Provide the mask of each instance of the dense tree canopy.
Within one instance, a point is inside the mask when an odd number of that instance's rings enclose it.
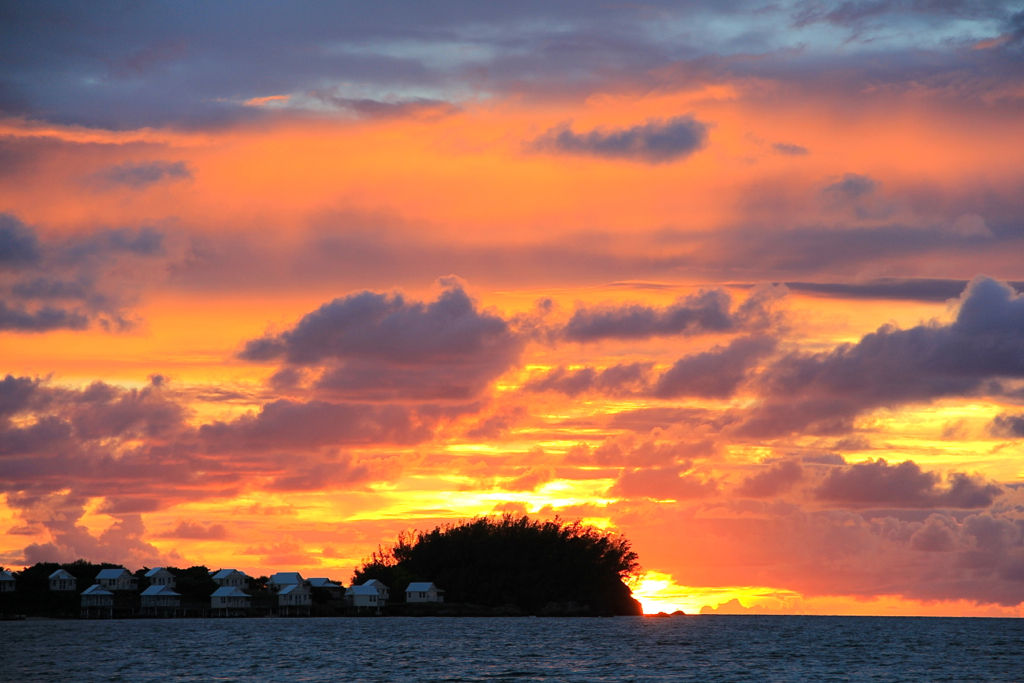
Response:
[[[536,521],[524,516],[506,515],[499,518],[481,517],[457,524],[444,525],[428,532],[401,535],[392,547],[379,549],[356,570],[353,580],[356,584],[375,577],[392,588],[392,598],[402,599],[405,587],[412,581],[432,581],[446,592],[446,601],[496,607],[511,605],[532,613],[540,612],[548,604],[573,602],[595,613],[614,614],[640,614],[640,608],[625,582],[636,576],[640,570],[637,555],[626,538],[606,533],[580,522]]]

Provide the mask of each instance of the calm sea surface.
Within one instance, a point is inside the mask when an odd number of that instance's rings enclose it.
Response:
[[[727,616],[702,616],[666,619],[638,618],[590,619],[526,618],[374,618],[0,622],[0,681],[14,683],[44,681],[72,683],[99,681],[287,681],[291,682],[350,681],[779,681],[1024,681],[1024,620],[989,619]]]

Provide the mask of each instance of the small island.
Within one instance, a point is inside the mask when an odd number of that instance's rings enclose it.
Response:
[[[233,568],[212,571],[205,566],[141,568],[133,572],[114,564],[79,561],[62,564],[42,562],[18,572],[0,571],[0,617],[94,618],[260,616],[640,616],[643,610],[626,584],[640,574],[638,558],[627,539],[576,521],[535,521],[524,515],[506,514],[500,517],[480,517],[424,532],[403,533],[391,547],[380,547],[356,569],[349,589],[327,578],[305,579],[295,571],[252,578]]]
[[[356,570],[353,584],[375,579],[402,592],[412,582],[431,581],[445,589],[446,603],[477,606],[509,614],[564,615],[642,615],[642,605],[633,598],[626,582],[640,574],[638,557],[624,537],[607,533],[578,521],[532,521],[528,516],[506,514],[500,517],[480,517],[465,522],[440,526],[431,531],[400,535],[395,545],[379,549]]]

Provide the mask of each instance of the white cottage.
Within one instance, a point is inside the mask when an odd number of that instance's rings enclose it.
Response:
[[[334,582],[327,578],[317,577],[319,578],[311,578],[307,580],[307,584],[312,588],[320,588],[328,591],[333,599],[340,599],[343,595],[343,587],[338,583]]]
[[[49,591],[73,591],[77,590],[77,578],[62,568],[49,575]]]
[[[305,581],[298,572],[279,572],[271,575],[267,583],[268,589],[273,593],[277,593],[286,586],[293,585],[304,585]]]
[[[360,610],[367,609],[379,610],[383,602],[376,587],[363,584],[350,586],[346,591],[345,595],[345,599],[348,604]]]
[[[243,589],[248,587],[248,577],[244,572],[233,569],[222,569],[211,575],[212,580],[221,588],[236,588]]]
[[[289,584],[282,587],[277,594],[278,599],[279,613],[285,615],[289,614],[302,613],[309,614],[312,602],[311,595],[311,590],[304,584]]]
[[[11,572],[7,570],[2,570],[0,573],[0,593],[14,592],[16,587],[16,582],[15,578]]]
[[[423,582],[414,582],[409,584],[406,590],[406,603],[444,603],[444,591],[437,588],[433,583]]]
[[[215,590],[211,597],[211,607],[215,614],[219,613],[224,614],[240,613],[248,611],[251,605],[251,600],[250,596],[237,587],[222,587]]]
[[[113,615],[114,594],[98,584],[88,587],[81,595],[81,614],[82,618],[93,618],[104,617],[111,618]]]
[[[175,609],[180,606],[180,594],[176,593],[173,589],[165,585],[152,585],[141,593],[141,606],[144,611],[157,611],[162,610]]]
[[[146,572],[144,576],[150,581],[150,586],[165,586],[173,589],[176,584],[176,577],[164,567],[156,567]]]
[[[134,576],[127,569],[121,568],[115,568],[113,569],[104,569],[100,571],[96,578],[97,584],[107,590],[114,591],[134,591],[138,589],[138,579]]]
[[[377,579],[371,579],[364,582],[362,585],[376,588],[379,596],[382,603],[390,599],[390,588]]]

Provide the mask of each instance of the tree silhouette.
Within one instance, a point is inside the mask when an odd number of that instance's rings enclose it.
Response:
[[[357,583],[376,578],[391,587],[392,600],[401,600],[406,586],[413,581],[431,581],[445,591],[445,601],[495,607],[513,605],[526,612],[537,613],[552,603],[573,603],[599,614],[640,614],[641,610],[625,582],[639,575],[638,557],[624,537],[609,534],[577,521],[535,521],[524,515],[505,514],[499,518],[481,517],[456,524],[443,525],[427,532],[403,533],[392,547],[378,549],[355,571],[353,582]]]

